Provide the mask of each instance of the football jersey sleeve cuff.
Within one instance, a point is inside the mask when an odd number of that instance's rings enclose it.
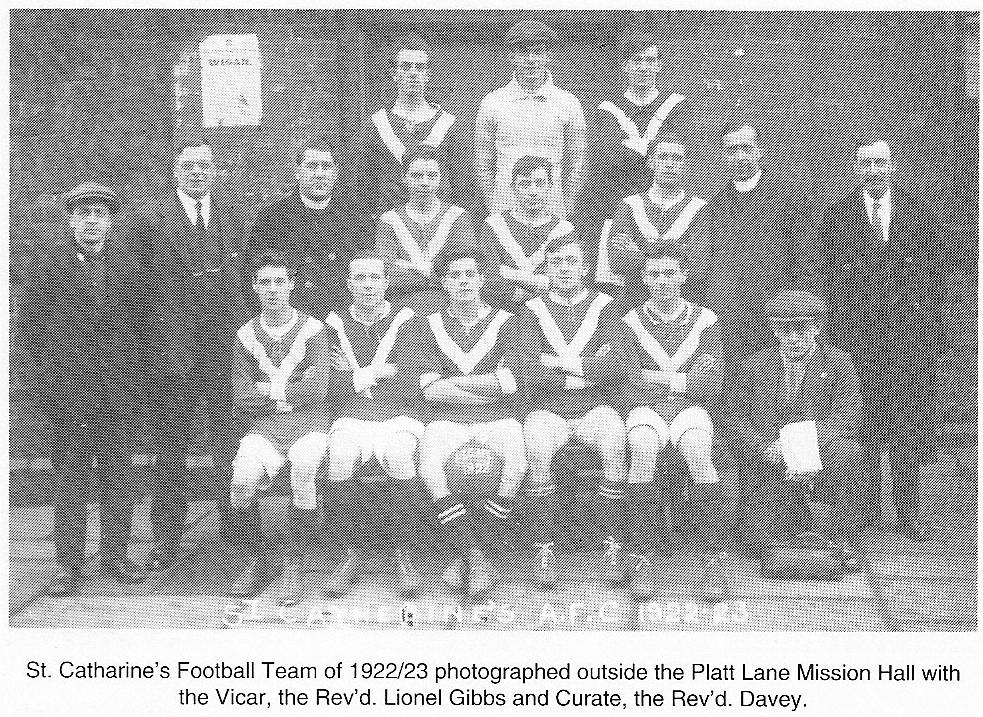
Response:
[[[502,366],[495,371],[495,375],[500,385],[503,394],[509,394],[514,393],[517,389],[517,383],[513,374],[509,368]]]
[[[376,385],[374,374],[371,367],[364,367],[353,370],[353,386],[356,393],[361,393],[367,388]]]
[[[669,387],[672,392],[680,395],[686,393],[687,385],[687,375],[682,373],[676,373],[671,376]]]
[[[270,398],[278,402],[286,403],[286,384],[279,382],[270,382]]]
[[[441,374],[435,372],[431,373],[426,373],[420,376],[420,384],[421,388],[425,388],[434,382],[442,378]]]
[[[576,390],[586,388],[587,382],[582,377],[567,375],[565,378],[565,390]]]

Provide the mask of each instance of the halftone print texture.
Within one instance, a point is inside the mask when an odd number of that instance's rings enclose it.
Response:
[[[11,13],[11,239],[10,624],[15,627],[301,629],[968,631],[977,630],[977,284],[979,15],[975,13],[227,10],[19,10]],[[816,470],[792,473],[808,453]]]

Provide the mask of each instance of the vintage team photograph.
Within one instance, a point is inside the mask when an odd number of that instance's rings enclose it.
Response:
[[[41,9],[10,12],[9,625],[18,628],[729,631],[977,631],[977,362],[980,26],[978,13],[455,10]]]

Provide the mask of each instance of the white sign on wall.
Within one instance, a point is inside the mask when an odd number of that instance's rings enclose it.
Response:
[[[261,116],[260,55],[257,36],[253,34],[241,35],[211,35],[200,44],[202,91],[203,127],[250,126],[259,125]]]

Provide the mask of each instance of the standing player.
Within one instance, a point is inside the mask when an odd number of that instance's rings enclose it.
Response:
[[[296,604],[303,591],[303,556],[310,569],[318,537],[316,502],[316,474],[327,449],[330,420],[326,406],[329,365],[323,323],[292,308],[290,298],[294,286],[293,273],[284,260],[269,254],[255,260],[252,285],[262,307],[259,315],[239,329],[235,356],[234,393],[238,408],[251,419],[248,433],[241,441],[234,462],[230,498],[236,535],[249,563],[232,588],[232,594],[243,597],[256,594],[265,576],[260,529],[253,506],[260,485],[274,478],[289,458],[292,495],[290,527],[283,569],[282,604]]]
[[[622,317],[630,332],[632,349],[641,363],[641,381],[628,402],[632,407],[626,422],[627,438],[631,455],[628,482],[634,516],[646,531],[649,544],[641,546],[639,562],[632,574],[632,590],[639,599],[648,599],[655,590],[651,563],[643,553],[653,549],[658,526],[667,499],[668,481],[656,481],[658,455],[671,444],[677,447],[686,464],[693,487],[691,495],[695,507],[696,529],[705,560],[698,591],[704,598],[720,600],[725,588],[717,553],[722,545],[720,482],[712,458],[713,423],[707,408],[718,399],[721,387],[722,357],[715,315],[710,310],[698,307],[681,298],[680,291],[689,269],[678,245],[672,243],[654,247],[646,253],[642,278],[651,298]]]
[[[439,523],[457,555],[442,578],[454,588],[466,583],[466,593],[473,598],[486,592],[497,581],[497,572],[485,555],[478,536],[486,534],[492,526],[482,522],[481,516],[492,524],[509,518],[512,500],[527,469],[521,421],[526,411],[518,319],[510,313],[487,306],[480,298],[480,291],[486,280],[487,266],[484,254],[477,246],[446,249],[437,260],[434,272],[441,277],[451,300],[445,310],[415,320],[420,378],[424,399],[423,415],[430,420],[420,447],[420,473],[434,498]],[[501,482],[496,495],[487,498],[482,508],[468,507],[466,497],[450,490],[445,465],[457,450],[472,442],[484,447],[502,461]]]
[[[444,170],[441,165],[439,152],[431,147],[421,146],[406,153],[404,160],[404,181],[409,193],[409,203],[386,212],[379,219],[376,238],[376,251],[381,254],[390,268],[389,291],[390,298],[399,304],[406,303],[423,316],[440,309],[446,304],[446,297],[439,287],[439,279],[433,276],[433,262],[440,250],[449,244],[463,245],[473,243],[474,239],[472,218],[465,210],[442,201],[437,193]]]
[[[347,554],[329,579],[325,592],[331,595],[344,595],[362,571],[364,524],[358,499],[359,483],[353,479],[354,472],[374,456],[387,474],[403,487],[416,477],[415,454],[424,429],[417,417],[415,403],[417,378],[411,377],[399,355],[406,351],[408,322],[415,314],[407,307],[397,310],[384,298],[388,282],[382,257],[366,255],[351,261],[348,282],[354,301],[346,312],[329,314],[326,320],[328,340],[332,347],[332,394],[338,398],[337,417],[330,430],[329,479],[337,512],[342,519],[342,534]],[[393,537],[394,557],[401,595],[409,595],[421,585],[421,578],[406,549],[414,537],[408,531],[410,515],[405,509],[407,502],[405,493],[394,497],[393,522],[403,532]]]
[[[609,232],[603,233],[599,255],[597,279],[600,283],[621,285],[629,306],[636,306],[646,300],[649,294],[642,280],[643,257],[648,247],[669,243],[687,246],[689,242],[689,231],[706,203],[702,198],[686,194],[683,184],[685,170],[686,148],[678,136],[667,135],[649,146],[648,163],[653,175],[653,181],[647,191],[623,199],[613,217]]]
[[[544,271],[546,246],[554,239],[571,234],[575,229],[571,223],[551,213],[546,206],[546,199],[553,183],[552,166],[545,157],[524,156],[515,163],[512,171],[513,209],[490,215],[481,227],[480,238],[483,246],[493,247],[500,262],[499,273],[504,286],[504,299],[507,309],[515,311],[528,299],[548,291],[549,283]]]
[[[553,535],[556,519],[556,489],[551,469],[555,452],[572,439],[598,448],[603,464],[603,478],[598,489],[598,510],[603,533],[602,577],[614,583],[622,581],[623,508],[625,469],[625,422],[613,407],[621,402],[617,394],[622,384],[632,385],[638,368],[626,363],[627,335],[611,296],[584,288],[586,271],[583,249],[574,236],[568,235],[552,241],[545,252],[551,292],[527,302],[524,333],[528,342],[533,409],[525,420],[524,431],[531,471],[527,493],[532,500],[533,531],[539,552],[534,571],[535,581],[542,587],[551,587],[559,580],[553,556]]]
[[[554,181],[546,201],[550,212],[564,218],[573,213],[580,193],[585,150],[585,126],[582,106],[574,95],[554,85],[550,71],[558,39],[554,31],[539,21],[521,21],[508,30],[506,42],[515,76],[508,84],[489,93],[482,101],[477,115],[475,136],[476,168],[488,212],[492,214],[502,212],[511,206],[510,185],[514,163],[523,156],[532,154],[549,158]]]
[[[455,117],[427,100],[426,93],[429,65],[429,50],[423,39],[417,35],[405,35],[393,48],[393,76],[396,86],[396,101],[391,109],[380,109],[370,117],[365,155],[364,197],[363,208],[366,215],[374,218],[407,202],[407,193],[402,179],[406,153],[420,146],[428,146],[435,149],[442,165],[449,171],[442,178],[438,192],[443,199],[453,201],[458,188],[451,173],[457,165],[457,143],[454,130]]]
[[[626,86],[624,92],[599,103],[597,115],[597,135],[601,143],[597,158],[597,172],[599,191],[595,197],[597,223],[613,218],[620,201],[626,196],[640,195],[648,189],[652,173],[647,159],[656,141],[666,135],[676,135],[685,139],[691,122],[691,104],[681,92],[661,92],[656,84],[661,63],[655,35],[648,32],[633,32],[620,42],[618,50]]]

